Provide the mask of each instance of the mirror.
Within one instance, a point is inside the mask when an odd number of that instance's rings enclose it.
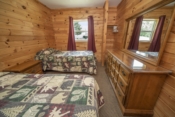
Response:
[[[175,2],[173,2],[169,4],[151,11],[138,17],[131,19],[128,21],[128,25],[125,42],[124,49],[127,53],[136,55],[143,58],[147,58],[147,59],[152,61],[155,62],[158,60],[160,49],[162,46],[164,42],[167,31],[170,23],[174,8]]]

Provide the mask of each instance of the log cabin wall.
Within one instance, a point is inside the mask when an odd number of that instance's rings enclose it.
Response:
[[[116,34],[118,33],[114,33],[113,30],[113,26],[116,26],[116,17],[117,13],[116,15],[117,9],[117,7],[109,7],[108,14],[108,22],[107,31],[106,46],[107,49],[112,49],[113,48],[113,44],[116,37]]]
[[[116,37],[116,33],[113,32],[113,27],[112,26],[108,26],[107,29],[107,33],[106,46],[107,49],[113,49],[113,44]]]
[[[97,52],[96,51],[96,56],[98,61],[101,61],[101,49],[103,30],[103,8],[75,8],[71,9],[64,9],[52,10],[52,16],[53,26],[55,34],[56,48],[60,50],[67,50],[68,37],[69,29],[69,16],[73,17],[74,21],[75,20],[87,19],[88,17],[88,16],[92,15],[94,19],[94,24],[95,40]],[[77,51],[78,50],[87,50],[87,42],[76,42]]]
[[[173,71],[173,74],[169,76],[166,80],[161,92],[158,100],[154,108],[154,117],[175,117],[175,74],[175,61],[174,63],[175,57],[175,17],[174,20],[174,24],[172,25],[172,29],[170,33],[169,38],[166,44],[166,45],[160,64],[161,67],[168,69]],[[117,14],[116,23],[118,26],[119,31],[116,35],[116,37],[114,43],[115,44],[114,49],[117,48],[121,49],[123,48],[124,38],[126,34],[125,33],[125,27],[126,27],[125,23],[125,19],[133,15],[155,5],[167,1],[161,0],[132,0],[132,2],[129,0],[122,0],[122,1],[118,7],[117,8]]]
[[[172,28],[170,32],[168,40],[166,44],[165,51],[164,49],[163,55],[161,59],[160,66],[162,67],[173,71],[173,74],[169,76],[165,82],[164,86],[163,87],[160,95],[154,110],[155,110],[156,117],[160,117],[164,116],[169,117],[175,117],[175,17],[174,18],[174,24],[173,22]],[[174,14],[175,15],[175,11]]]
[[[117,13],[116,15],[117,9],[117,7],[109,7],[108,12],[108,24],[107,22],[108,26],[115,25],[116,25],[116,21]]]
[[[34,0],[0,0],[0,71],[11,66],[14,66],[34,58],[36,52],[42,49],[49,47],[54,47],[55,45],[54,39],[52,22],[50,14],[50,9],[47,8]]]
[[[94,26],[95,36],[96,50],[97,48],[96,56],[98,61],[100,62],[101,60],[101,52],[103,33],[103,8],[73,8],[71,9],[62,9],[52,10],[52,16],[53,26],[56,44],[56,48],[60,50],[67,50],[67,46],[69,29],[69,16],[73,17],[74,21],[75,20],[87,19],[91,14],[94,18]],[[109,18],[108,23],[111,24],[115,24],[116,20],[116,7],[113,7],[109,8]],[[77,51],[78,50],[87,50],[87,42],[76,42]],[[107,47],[112,47],[112,45],[114,38],[113,36],[109,36],[110,35],[112,30],[110,30],[108,34],[107,34],[109,38],[108,40],[107,38]]]

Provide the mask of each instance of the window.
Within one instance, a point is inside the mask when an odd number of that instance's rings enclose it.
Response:
[[[74,27],[75,39],[76,41],[80,40],[83,41],[87,41],[88,39],[88,24],[87,20],[74,20]]]
[[[142,41],[151,41],[152,38],[154,34],[156,25],[157,25],[157,21],[155,20],[145,19],[147,20],[143,20],[142,23],[141,31],[139,40]]]

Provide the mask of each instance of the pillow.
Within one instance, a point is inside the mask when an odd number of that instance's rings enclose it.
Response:
[[[46,51],[46,54],[48,54],[48,53],[51,54],[57,50],[53,48],[48,48],[44,50]],[[50,51],[48,52],[48,51]],[[50,53],[49,52],[50,52]]]
[[[53,48],[48,48],[44,49],[40,51],[39,50],[36,54],[36,56],[47,55],[49,55],[55,53],[53,54],[58,53],[62,52],[59,50],[57,50]]]
[[[51,54],[51,51],[46,50],[42,53],[46,55],[47,55]]]

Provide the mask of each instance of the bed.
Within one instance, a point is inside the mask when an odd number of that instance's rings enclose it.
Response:
[[[94,55],[92,51],[61,51],[54,49],[49,48],[38,52],[35,57],[36,60],[41,60],[43,65],[43,69],[44,71],[49,70],[64,72],[85,72],[91,74],[96,74],[97,68],[96,61]]]
[[[101,108],[104,104],[104,99],[98,85],[93,77],[88,75],[77,75],[73,74],[69,75],[63,74],[20,74],[4,72],[0,72],[0,117],[57,117],[99,117],[98,112],[99,108]]]

